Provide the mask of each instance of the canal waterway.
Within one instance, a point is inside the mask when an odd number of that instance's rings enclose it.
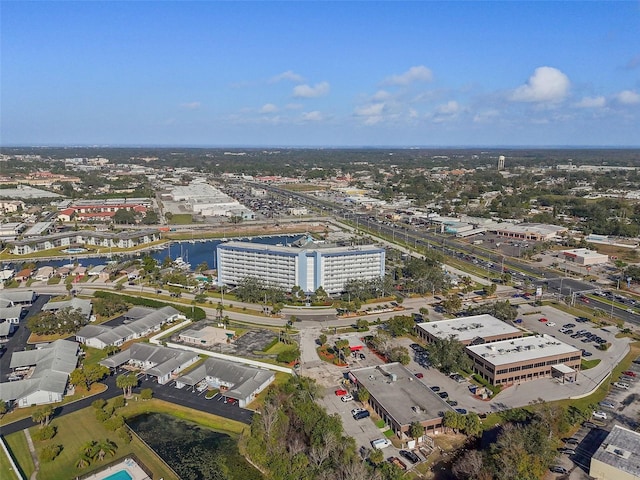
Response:
[[[151,413],[138,416],[128,421],[128,425],[175,471],[182,480],[263,480],[263,475],[250,464],[246,460],[239,452],[236,440],[227,434],[201,427],[193,423],[178,419],[166,414]]]
[[[171,242],[160,246],[160,249],[149,250],[130,254],[119,254],[85,257],[80,254],[75,255],[69,254],[68,258],[61,259],[36,261],[36,267],[48,265],[56,268],[74,263],[87,267],[104,264],[110,261],[116,261],[134,258],[140,258],[145,255],[149,254],[161,264],[167,256],[174,260],[179,257],[191,264],[193,270],[205,261],[209,268],[217,268],[215,255],[216,247],[224,240],[193,240],[187,241]],[[233,240],[243,241],[273,245],[285,245],[290,244],[302,236],[302,234],[291,235],[235,238]],[[33,261],[26,260],[13,262],[2,262],[7,266],[19,267],[22,263]]]

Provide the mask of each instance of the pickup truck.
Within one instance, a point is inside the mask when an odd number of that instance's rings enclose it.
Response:
[[[389,457],[388,460],[390,463],[395,465],[401,469],[402,470],[406,470],[408,466],[397,457]]]

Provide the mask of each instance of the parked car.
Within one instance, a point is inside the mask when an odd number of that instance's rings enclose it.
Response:
[[[449,395],[448,394],[446,391],[444,392],[440,392],[439,391],[438,396],[443,399],[447,399]]]
[[[560,452],[569,455],[575,455],[576,453],[574,449],[570,448],[564,448],[564,447],[559,449]]]
[[[549,470],[555,473],[563,474],[563,475],[568,473],[568,470],[565,468],[561,466],[551,466]]]
[[[621,373],[624,375],[626,375],[632,377],[637,377],[637,373],[629,370],[630,371],[625,371]]]
[[[353,418],[356,420],[360,420],[366,418],[367,418],[370,416],[370,412],[366,410],[363,410],[353,415]]]
[[[611,409],[615,408],[615,404],[613,402],[606,400],[602,400],[604,401],[599,402],[600,407],[611,408]]]
[[[540,322],[544,322],[542,323],[548,322],[548,319],[543,317],[544,318],[540,318],[539,321]]]
[[[621,382],[614,382],[613,385],[617,388],[628,390],[629,388],[629,384]]]
[[[419,462],[421,460],[420,459],[414,452],[406,450],[401,450],[400,449],[399,454],[414,464]]]
[[[592,413],[592,417],[598,419],[606,420],[608,417],[606,412],[600,411],[595,411]]]
[[[547,326],[552,327],[556,325],[555,322],[547,322],[547,324],[546,322]]]
[[[355,398],[352,395],[348,394],[341,397],[341,401],[346,403],[347,402],[351,401]]]
[[[432,391],[437,392],[441,391],[439,386],[433,386],[431,387],[430,387]]]
[[[422,379],[424,377],[423,373],[419,372],[415,374],[416,377],[420,379]]]
[[[460,414],[465,415],[467,414],[467,410],[463,408],[456,408],[455,411]]]
[[[335,391],[335,395],[340,397],[344,396],[348,394],[348,391],[345,389],[339,389]]]
[[[566,444],[576,445],[580,442],[579,441],[576,437],[569,437],[564,440]]]

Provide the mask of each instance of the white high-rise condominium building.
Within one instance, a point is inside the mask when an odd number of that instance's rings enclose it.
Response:
[[[371,280],[384,276],[385,268],[385,249],[371,245],[348,247],[306,247],[274,246],[254,243],[233,241],[218,245],[216,253],[217,259],[218,281],[219,285],[237,285],[246,277],[257,278],[268,284],[275,284],[288,290],[297,285],[305,292],[312,292],[322,286],[328,294],[341,293],[348,280]]]

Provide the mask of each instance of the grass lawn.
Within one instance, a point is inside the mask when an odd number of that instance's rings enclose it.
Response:
[[[287,344],[282,342],[278,342],[273,346],[263,353],[265,353],[269,355],[276,355],[282,352],[292,350],[296,348],[296,346],[295,345]]]
[[[88,366],[98,364],[98,362],[102,360],[107,357],[107,355],[104,350],[91,347],[84,346],[82,351],[85,351],[85,355],[83,361],[82,359],[82,363],[85,367]]]
[[[187,225],[193,223],[193,218],[191,214],[174,214],[171,218],[170,223],[177,225]]]
[[[41,468],[38,475],[38,480],[55,480],[63,478],[70,479],[96,469],[99,469],[101,465],[114,459],[124,457],[133,453],[153,472],[154,476],[175,479],[175,475],[164,465],[162,461],[135,436],[129,445],[125,445],[123,441],[113,432],[108,432],[94,416],[94,408],[90,407],[52,421],[52,425],[56,426],[58,430],[56,435],[52,440],[34,442],[39,457],[43,448],[48,445],[62,445],[63,449],[60,454],[53,462],[41,464]],[[119,445],[114,457],[107,456],[103,462],[94,461],[87,467],[80,469],[75,466],[81,447],[91,440],[101,441],[108,438]],[[35,426],[30,429],[32,435],[39,427]]]
[[[375,422],[375,426],[379,428],[383,428],[386,424],[383,419],[380,419]]]
[[[596,366],[602,361],[599,359],[586,360],[582,359],[581,362],[581,370],[587,370]]]
[[[95,417],[93,408],[89,407],[80,411],[52,420],[52,424],[59,430],[53,439],[35,443],[38,455],[46,445],[53,444],[63,445],[63,450],[53,462],[43,465],[38,476],[40,480],[56,480],[62,478],[74,478],[87,472],[100,468],[101,462],[95,461],[88,467],[81,469],[76,468],[75,464],[79,457],[78,452],[83,445],[92,440],[110,439],[118,445],[115,457],[106,457],[105,462],[124,457],[133,452],[154,474],[154,478],[177,479],[156,454],[147,448],[136,436],[128,446],[113,432],[107,431]],[[166,413],[181,419],[197,423],[202,426],[226,433],[236,437],[249,429],[244,424],[155,399],[145,401],[130,399],[127,406],[116,411],[128,419],[144,413]],[[32,434],[39,427],[35,426],[31,430]],[[25,443],[25,452],[29,453]]]
[[[387,438],[390,438],[396,435],[392,429],[389,429],[383,432],[383,436]]]
[[[10,435],[5,438],[8,447],[13,457],[15,462],[26,478],[29,478],[35,468],[29,450],[25,435],[22,431]],[[9,476],[5,476],[4,461],[0,470],[0,478],[14,478]],[[8,459],[7,461],[6,461],[9,466]]]
[[[60,283],[61,279],[59,276],[53,276],[47,280],[47,285],[56,285]]]

